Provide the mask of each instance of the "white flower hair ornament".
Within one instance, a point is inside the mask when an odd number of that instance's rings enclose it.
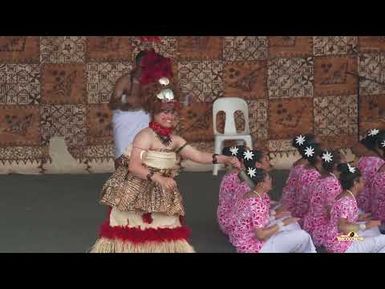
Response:
[[[248,150],[244,152],[244,159],[248,160],[252,160],[252,159],[254,155],[254,153],[250,150]]]
[[[257,169],[248,167],[248,169],[247,173],[251,178],[256,176],[256,170]]]
[[[381,143],[381,147],[384,148],[385,148],[385,141],[384,139]]]
[[[379,134],[379,129],[372,129],[368,132],[368,136],[374,136],[378,134]]]
[[[305,142],[305,137],[301,135],[300,135],[298,136],[297,136],[295,140],[296,144],[300,145],[301,147]]]
[[[322,154],[322,157],[321,158],[327,163],[328,163],[332,162],[333,158],[332,154],[330,152],[326,151]]]
[[[348,165],[349,172],[351,173],[355,173],[356,172],[356,168],[352,166],[348,163],[347,165]]]
[[[314,148],[315,147],[309,146],[307,148],[306,146],[305,152],[305,156],[310,157],[314,156],[315,151]]]
[[[239,148],[238,150],[238,148],[233,146],[234,147],[230,147],[230,149],[229,149],[233,156],[237,156]]]

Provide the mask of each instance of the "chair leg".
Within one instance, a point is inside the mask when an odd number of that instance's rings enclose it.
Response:
[[[251,136],[250,138],[246,138],[245,141],[247,146],[251,149],[253,149]]]
[[[214,152],[217,154],[221,154],[221,152],[222,142],[217,140],[215,141],[215,145]],[[213,167],[213,175],[216,176],[218,175],[218,171],[220,166],[219,164],[214,164]]]

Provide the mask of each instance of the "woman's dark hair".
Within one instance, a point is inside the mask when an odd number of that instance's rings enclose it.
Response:
[[[139,77],[140,67],[140,65],[142,58],[150,51],[146,50],[142,50],[136,55],[134,60],[135,64],[131,72],[131,74],[130,79],[132,83],[134,77]]]
[[[341,164],[342,157],[340,152],[335,150],[333,151],[328,151],[326,150],[321,152],[322,166],[325,171],[329,172],[333,172],[336,167],[340,162]],[[331,160],[329,162],[327,156],[330,156]]]
[[[138,67],[139,66],[142,59],[148,52],[149,54],[149,50],[141,50],[135,57],[135,63]]]
[[[337,165],[337,170],[340,172],[339,179],[341,185],[344,190],[348,190],[352,188],[354,185],[356,181],[358,181],[361,176],[361,173],[357,167],[353,167],[347,163],[341,163]],[[354,172],[351,171],[352,168],[354,168]]]
[[[382,157],[385,157],[385,131],[381,131],[380,133],[376,135],[375,146],[377,148],[381,150],[382,152]]]
[[[368,150],[370,150],[374,151],[376,146],[376,142],[377,136],[366,136],[366,137],[360,140],[360,143],[365,146]]]
[[[235,156],[239,159],[237,160],[243,161],[243,154],[246,149],[245,145],[239,145],[235,146],[232,146],[224,147],[222,151],[222,154],[226,156],[233,156],[232,152],[229,150],[234,147],[238,149],[237,154]]]
[[[300,147],[300,154],[314,167],[317,161],[317,158],[321,156],[321,152],[320,144],[316,143],[309,144],[305,143],[304,145]],[[308,155],[307,152],[310,151],[311,149],[314,153],[312,155]]]
[[[384,130],[379,131],[379,133],[373,135],[372,136],[371,131],[377,130],[375,129],[371,130],[370,129],[364,138],[360,140],[360,143],[366,147],[369,150],[375,151],[377,139],[383,132],[384,134]]]
[[[251,168],[250,166],[251,169],[255,169],[255,176],[251,177],[248,175],[255,185],[256,185],[263,182],[267,176],[268,174],[265,170],[258,168]]]
[[[262,158],[264,154],[265,153],[261,150],[259,150],[253,149],[255,150],[250,150],[248,151],[252,152],[253,155],[251,159],[246,159],[244,158],[243,161],[246,167],[251,167],[251,168],[255,167],[255,163],[257,162],[261,162]],[[243,153],[243,158],[244,156],[245,157],[244,153],[249,150],[246,150]]]
[[[297,143],[297,137],[299,136],[295,136],[292,140],[292,146],[295,147],[302,157],[305,158],[304,152],[303,150],[304,146],[311,144],[318,144],[315,140],[316,136],[314,134],[308,133],[309,134],[304,134],[303,136],[305,139],[303,144],[302,145]]]

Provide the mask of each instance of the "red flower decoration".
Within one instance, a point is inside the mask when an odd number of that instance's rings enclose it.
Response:
[[[144,243],[151,241],[158,242],[162,242],[182,240],[188,240],[191,232],[189,228],[184,226],[180,227],[172,228],[154,228],[142,229],[138,227],[118,226],[110,227],[108,219],[101,225],[99,236],[105,238],[112,240],[116,240],[117,239],[137,244]]]
[[[170,135],[172,132],[172,128],[168,128],[164,127],[158,123],[153,121],[152,120],[149,124],[149,126],[153,131],[162,136],[166,137],[170,137]]]
[[[143,85],[151,83],[156,82],[163,77],[171,78],[173,75],[172,71],[171,60],[158,54],[152,49],[142,58],[140,64],[141,70],[140,83]]]
[[[146,213],[142,215],[142,218],[144,223],[151,224],[153,221],[151,214],[152,213]]]

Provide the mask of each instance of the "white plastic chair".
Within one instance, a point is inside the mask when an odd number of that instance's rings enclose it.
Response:
[[[222,154],[223,144],[225,140],[231,140],[244,141],[248,147],[252,149],[252,139],[250,134],[249,121],[249,115],[247,102],[244,99],[236,97],[223,97],[216,100],[213,105],[213,124],[215,143],[215,154]],[[235,120],[235,111],[242,111],[245,122],[245,128],[243,132],[237,133],[236,129]],[[224,133],[219,133],[217,130],[216,116],[222,110],[225,114],[225,120]],[[216,163],[213,168],[213,175],[217,175],[219,169],[221,165]]]

